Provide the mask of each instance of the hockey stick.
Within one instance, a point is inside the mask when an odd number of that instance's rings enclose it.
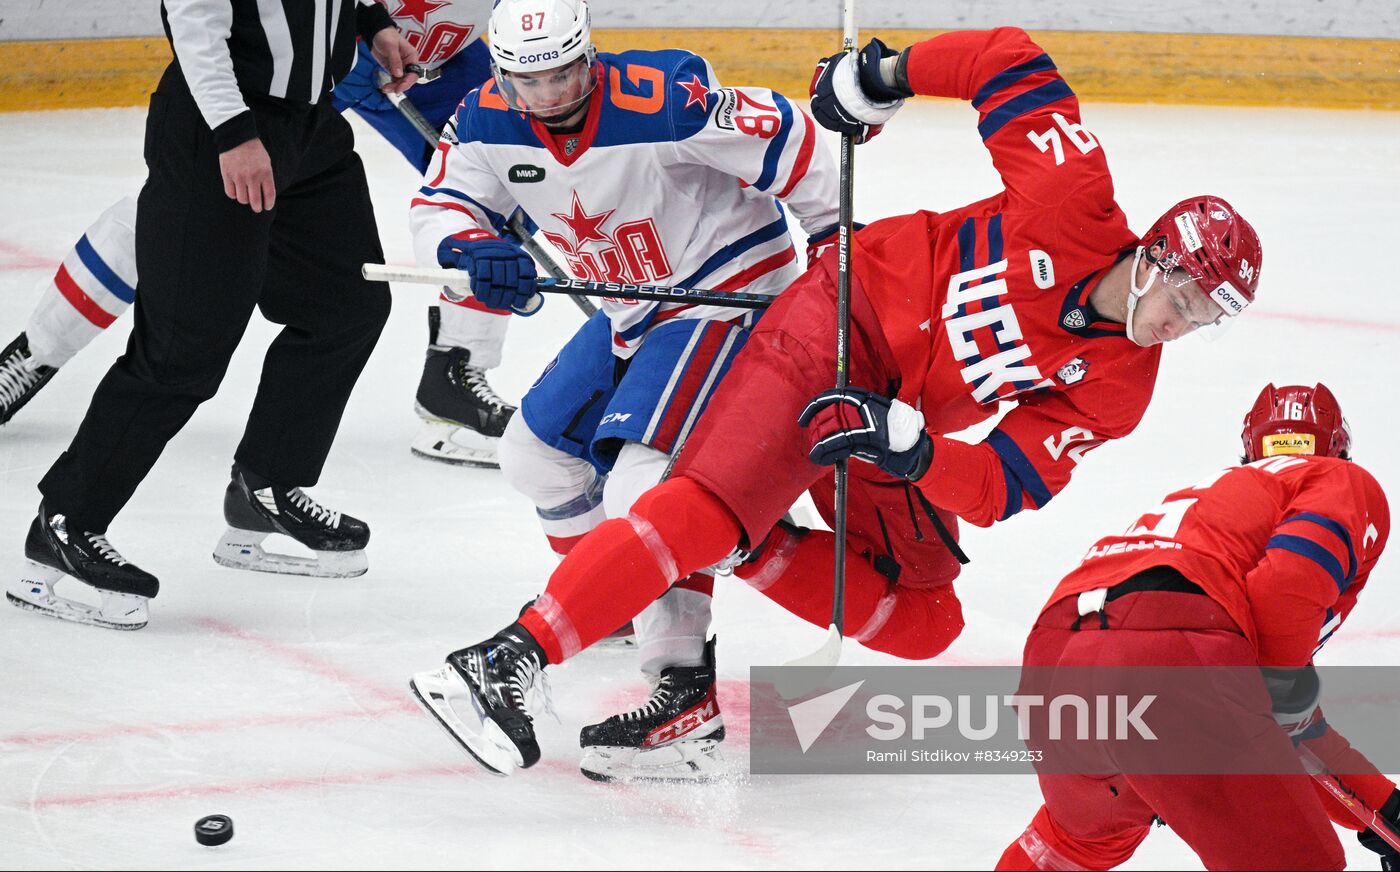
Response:
[[[1400,831],[1359,797],[1308,747],[1300,743],[1297,750],[1304,767],[1324,789],[1353,814],[1357,820],[1398,851],[1400,851]]]
[[[559,278],[536,278],[536,288],[540,293],[572,294],[629,300],[638,300],[710,305],[731,308],[761,309],[775,300],[773,296],[744,292],[726,292],[694,288],[642,285],[614,282],[597,282],[567,277]],[[368,280],[427,284],[463,289],[470,287],[471,277],[461,270],[406,267],[367,263],[362,266],[362,275]],[[541,304],[543,298],[535,298],[525,314],[532,312]]]
[[[552,276],[557,279],[569,279],[568,274],[556,264],[525,226],[519,215],[515,214],[510,219],[507,225],[526,252]],[[440,131],[434,129],[419,109],[402,93],[385,93],[386,97],[425,140],[431,148],[435,148],[440,138]],[[570,297],[587,318],[597,313],[597,307],[583,297],[571,294]],[[381,86],[390,80],[388,72],[380,69],[378,79]]]
[[[836,389],[848,387],[850,362],[850,248],[853,229],[853,168],[855,139],[844,134],[841,139],[839,211],[837,315],[836,334],[837,352]],[[833,527],[835,558],[833,570],[833,601],[831,622],[826,639],[819,648],[809,654],[787,662],[784,666],[837,666],[841,656],[846,572],[846,546],[848,479],[848,459],[840,459],[836,465]],[[852,56],[856,50],[857,32],[854,0],[842,0],[843,51]],[[797,681],[777,690],[785,697],[800,695],[795,685],[808,683]]]

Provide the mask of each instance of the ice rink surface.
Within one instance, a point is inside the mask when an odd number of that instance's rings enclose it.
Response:
[[[747,668],[782,662],[815,647],[824,631],[803,624],[733,579],[717,584],[715,608],[731,779],[709,786],[603,786],[578,775],[577,729],[646,695],[630,654],[592,651],[551,672],[558,718],[539,721],[544,761],[508,780],[481,773],[410,700],[407,677],[509,622],[554,566],[529,504],[492,472],[440,466],[409,455],[431,289],[400,285],[390,323],[352,399],[316,498],[371,523],[370,572],[357,580],[317,580],[220,569],[209,555],[223,528],[221,496],[273,327],[256,316],[221,390],[177,437],[110,532],[118,549],[163,581],[146,629],[128,634],[70,624],[0,605],[0,868],[227,868],[752,867],[989,868],[1040,805],[1033,776],[748,777]],[[1138,232],[1177,199],[1207,191],[1225,196],[1258,227],[1266,251],[1260,300],[1218,343],[1189,338],[1166,349],[1155,400],[1136,434],[1091,454],[1071,487],[1048,506],[987,530],[964,530],[971,564],[957,583],[968,628],[936,664],[1012,664],[1050,588],[1097,536],[1118,530],[1166,493],[1236,460],[1240,419],[1263,384],[1325,381],[1337,393],[1354,429],[1357,458],[1400,496],[1400,457],[1385,447],[1400,434],[1395,395],[1400,333],[1395,253],[1400,241],[1400,114],[1225,108],[1086,105],[1083,117],[1106,149],[1122,204]],[[0,115],[0,345],[17,334],[59,259],[103,208],[141,185],[143,109]],[[968,106],[917,102],[857,154],[857,219],[957,206],[1000,189]],[[23,535],[39,499],[34,485],[74,433],[93,388],[124,345],[130,322],[125,317],[90,346],[0,433],[0,572],[11,578],[21,567]],[[1325,664],[1400,664],[1400,556],[1384,557],[1352,619],[1318,661]],[[581,320],[569,302],[554,298],[539,317],[514,322],[496,389],[516,400]],[[418,181],[403,159],[357,121],[389,261],[410,263],[405,207]],[[1193,854],[1167,829],[1156,829],[1126,868],[1200,868]],[[225,848],[201,848],[191,836],[195,819],[216,811],[234,817],[237,835]],[[1374,868],[1375,858],[1343,834],[1352,865]],[[894,662],[848,644],[847,663]]]

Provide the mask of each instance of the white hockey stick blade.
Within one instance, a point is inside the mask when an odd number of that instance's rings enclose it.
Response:
[[[419,703],[439,725],[468,755],[489,772],[501,776],[511,776],[523,761],[518,750],[497,724],[485,715],[474,693],[450,665],[445,664],[437,670],[415,674],[408,685]]]
[[[794,699],[808,695],[826,682],[832,670],[839,664],[842,647],[842,635],[834,624],[829,626],[827,637],[821,646],[811,653],[783,664],[783,670],[775,684],[775,689],[782,699]],[[801,670],[792,667],[809,667]]]

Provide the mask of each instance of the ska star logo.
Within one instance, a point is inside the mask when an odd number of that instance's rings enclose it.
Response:
[[[416,21],[421,25],[426,25],[426,17],[434,11],[450,4],[447,0],[399,0],[398,8],[391,14],[395,19],[410,18]]]
[[[600,229],[616,210],[608,210],[595,215],[586,214],[576,190],[573,194],[571,213],[552,213],[552,217],[556,218],[569,227],[575,238],[575,251],[590,241],[610,242],[610,237]]]
[[[688,109],[693,105],[698,105],[704,110],[708,109],[707,101],[709,90],[705,84],[699,80],[698,75],[693,75],[691,81],[687,82],[681,81],[675,83],[687,93],[684,109]]]

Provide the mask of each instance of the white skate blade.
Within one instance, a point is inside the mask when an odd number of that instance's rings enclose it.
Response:
[[[724,775],[726,771],[723,759],[719,752],[719,741],[711,739],[679,740],[657,748],[644,749],[610,746],[586,746],[580,765],[581,772],[590,779],[603,782],[652,781],[683,782],[705,782]]]
[[[451,422],[425,418],[423,425],[411,444],[411,452],[416,456],[449,464],[482,468],[499,469],[497,449],[499,438],[486,436],[478,432]]]
[[[452,666],[445,664],[439,669],[414,675],[408,684],[418,702],[437,722],[448,735],[479,764],[492,773],[501,776],[510,776],[524,761],[518,750],[496,723],[486,716],[474,693]]]
[[[212,556],[218,564],[235,569],[316,577],[346,578],[363,575],[369,569],[365,550],[313,552],[315,556],[305,557],[266,552],[260,544],[271,534],[229,528],[216,546]]]
[[[638,648],[635,634],[625,636],[608,636],[596,642],[587,649],[591,651],[610,651],[614,652],[629,651],[634,651]]]
[[[54,584],[67,576],[62,571],[31,561],[26,561],[25,570],[19,579],[10,582],[5,597],[17,607],[72,622],[120,630],[135,630],[144,627],[148,621],[148,598],[96,589],[101,597],[101,605],[94,606],[60,596],[53,591]],[[83,583],[77,579],[73,579],[73,583]]]

